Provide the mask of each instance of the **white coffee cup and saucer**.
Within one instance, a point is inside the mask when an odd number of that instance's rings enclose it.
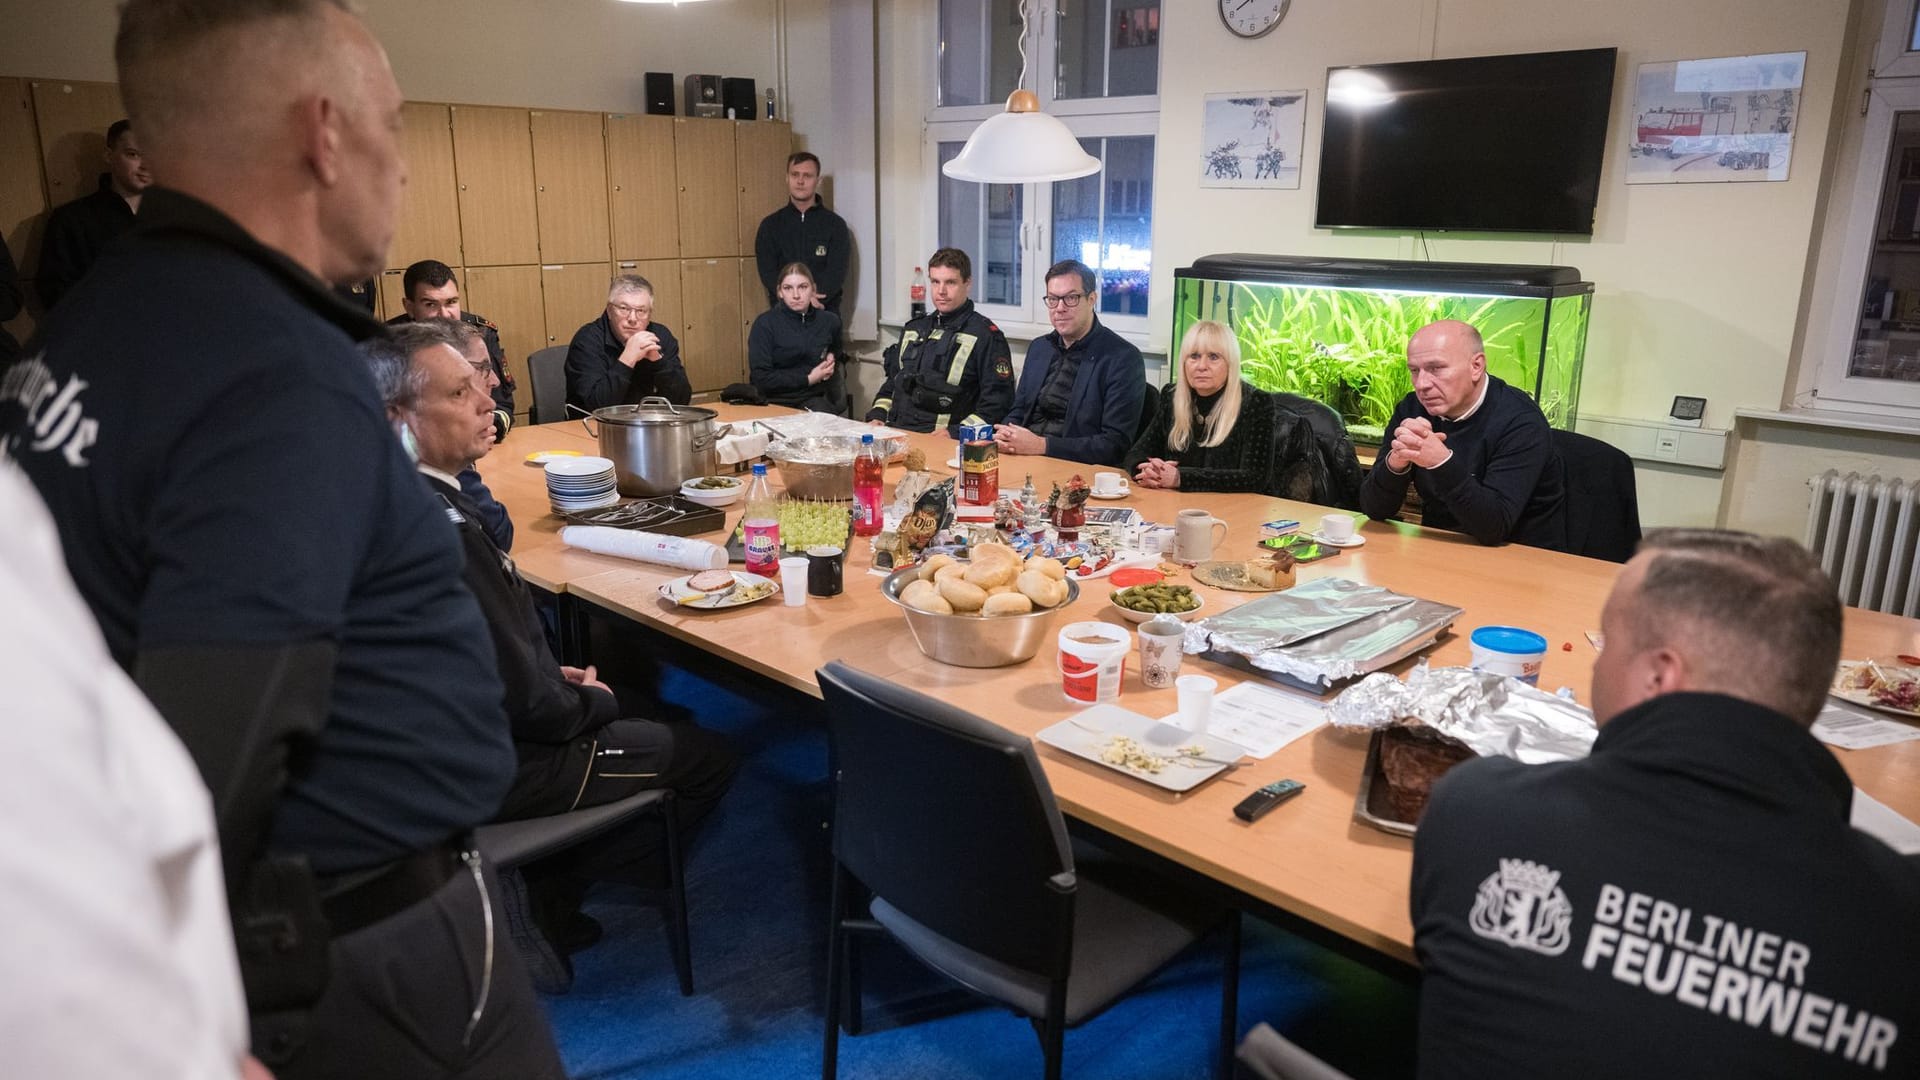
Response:
[[[1338,548],[1348,548],[1362,546],[1365,542],[1365,537],[1358,534],[1356,519],[1349,514],[1327,514],[1322,517],[1318,529],[1310,536],[1314,541]]]
[[[1092,498],[1107,500],[1124,498],[1130,495],[1130,483],[1124,474],[1117,472],[1096,472],[1089,493]]]

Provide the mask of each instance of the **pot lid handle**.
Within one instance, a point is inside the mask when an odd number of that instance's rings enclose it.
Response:
[[[676,415],[680,409],[665,397],[657,395],[644,396],[637,404],[638,406],[657,405],[666,407],[670,412]]]

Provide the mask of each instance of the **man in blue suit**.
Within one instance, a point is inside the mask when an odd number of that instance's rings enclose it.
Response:
[[[1045,303],[1054,332],[1030,343],[1008,420],[995,428],[995,439],[1003,453],[1043,455],[1101,465],[1119,465],[1133,441],[1140,421],[1145,390],[1144,363],[1140,351],[1097,320],[1095,274],[1078,260],[1064,260],[1047,269]]]

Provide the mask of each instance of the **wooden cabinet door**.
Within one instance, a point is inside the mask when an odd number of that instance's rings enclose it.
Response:
[[[654,304],[652,320],[666,326],[677,338],[681,338],[686,311],[682,297],[679,260],[662,260],[621,261],[616,268],[617,274],[636,274],[647,280],[652,287]]]
[[[498,326],[507,368],[517,383],[515,407],[522,415],[530,409],[532,398],[531,381],[528,375],[527,358],[532,352],[546,345],[547,331],[542,286],[542,269],[539,265],[469,267],[463,280],[463,307],[482,315]]]
[[[99,175],[104,172],[105,133],[109,126],[126,115],[116,83],[37,80],[31,86],[49,205],[54,207],[97,190]]]
[[[462,240],[465,261],[470,265],[489,266],[527,265],[540,262],[533,157],[527,109],[451,106],[452,123]]]
[[[37,264],[38,247],[47,209],[29,87],[23,79],[0,78],[0,233],[18,269],[26,304],[20,313],[2,325],[23,346],[33,332],[37,302],[35,290],[28,287]]]
[[[748,381],[747,344],[752,326],[759,316],[768,309],[764,288],[758,276],[756,260],[750,256],[739,260],[740,320],[740,363],[737,381]]]
[[[533,110],[530,115],[541,262],[549,264],[609,263],[610,257],[607,162],[602,113]]]
[[[610,189],[613,254],[618,261],[677,260],[681,254],[678,187],[673,117],[653,115],[613,114],[606,118],[608,168]]]
[[[734,257],[741,253],[738,226],[734,121],[677,117],[675,124],[675,151],[681,255],[691,258]]]
[[[681,284],[685,319],[681,353],[694,392],[712,392],[740,379],[745,357],[737,327],[740,316],[740,300],[738,292],[738,258],[685,260],[681,261]]]
[[[395,236],[386,261],[388,267],[402,269],[420,260],[435,259],[453,267],[463,266],[460,213],[450,112],[447,105],[408,103],[402,107],[404,124],[400,141],[410,177],[403,191]]]
[[[786,122],[736,121],[737,220],[741,254],[752,256],[759,223],[789,200],[786,182],[786,159],[792,151],[791,129]]]
[[[402,302],[404,298],[404,268],[385,270],[377,279],[379,298],[379,317],[385,320],[404,314],[405,310]],[[471,304],[463,283],[462,288],[462,309]],[[466,279],[464,274],[460,274],[457,279],[464,283]]]
[[[541,271],[547,332],[543,346],[567,345],[581,326],[595,319],[604,312],[610,275],[609,264],[602,262],[542,266]]]

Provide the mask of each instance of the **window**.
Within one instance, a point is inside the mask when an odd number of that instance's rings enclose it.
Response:
[[[1050,184],[982,185],[948,179],[938,169],[956,156],[978,123],[998,112],[1020,81],[1020,6],[1017,0],[941,0],[939,7],[938,94],[928,120],[927,166],[938,187],[929,222],[936,246],[952,245],[968,252],[975,265],[973,299],[1015,337],[1048,332],[1041,300],[1044,268],[1061,259],[1079,258],[1098,274],[1099,317],[1121,333],[1147,336],[1161,7],[1157,0],[1101,0],[1079,4],[1073,0],[1029,1],[1028,84],[1040,96],[1043,109],[1065,122],[1103,169],[1090,177]]]
[[[1837,245],[1840,255],[1816,278],[1815,290],[1830,306],[1825,334],[1810,333],[1804,347],[1814,354],[1813,404],[1855,411],[1902,412],[1920,409],[1920,35],[1914,0],[1894,0],[1889,6],[1863,115],[1848,118],[1857,131],[1851,190],[1838,183],[1826,226],[1828,242]]]

